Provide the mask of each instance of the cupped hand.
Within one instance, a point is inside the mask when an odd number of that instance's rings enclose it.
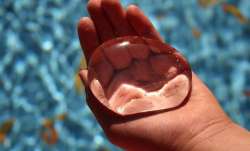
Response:
[[[209,137],[224,130],[231,122],[224,113],[220,107],[216,99],[203,82],[194,74],[192,78],[192,90],[189,98],[185,104],[175,109],[145,116],[136,115],[127,117],[119,116],[112,113],[103,106],[94,96],[88,87],[89,81],[87,74],[88,74],[88,70],[81,70],[79,74],[86,88],[87,98],[87,102],[110,141],[124,149],[129,150],[174,150],[190,150],[198,144]],[[163,39],[149,20],[137,6],[131,5],[125,10],[118,0],[90,0],[87,7],[90,15],[91,16],[80,19],[78,26],[78,33],[81,45],[84,51],[85,56],[88,64],[95,49],[103,43],[109,40],[119,37],[136,35],[153,39],[163,42]]]

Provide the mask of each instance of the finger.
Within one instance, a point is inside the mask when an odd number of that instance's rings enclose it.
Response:
[[[88,62],[94,50],[94,49],[98,47],[99,43],[95,27],[93,21],[88,17],[83,17],[85,18],[81,18],[78,24],[78,34],[81,46],[84,51],[85,56],[87,61]]]
[[[109,40],[115,37],[112,27],[104,13],[104,12],[101,7],[101,0],[90,0],[87,7],[88,9],[88,11],[95,25],[99,38],[101,43],[105,41]]]
[[[136,33],[140,36],[146,37],[148,38],[155,39],[159,40],[163,42],[163,39],[154,27],[152,23],[150,21],[138,7],[134,5],[130,5],[127,10],[127,18],[130,24],[134,29]]]
[[[85,88],[86,87],[87,89],[88,85],[88,81],[87,77],[88,71],[84,69],[82,70],[80,70],[79,75],[80,78]]]
[[[121,4],[119,0],[102,0],[102,1],[101,5],[107,16],[112,25],[113,28],[116,35],[117,36],[121,36],[134,35],[136,34],[133,29],[129,24],[126,17],[126,13]]]
[[[97,119],[103,119],[100,117],[102,117],[99,111],[96,107],[98,106],[98,100],[96,100],[91,91],[87,82],[88,82],[88,78],[87,80],[88,75],[88,71],[86,70],[80,70],[79,75],[81,79],[83,84],[84,84],[86,93],[86,98],[87,96],[86,100],[90,108],[93,112],[96,115]]]

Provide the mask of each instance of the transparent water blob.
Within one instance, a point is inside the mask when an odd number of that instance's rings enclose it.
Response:
[[[112,111],[122,116],[169,109],[177,107],[183,103],[187,98],[191,90],[191,83],[192,73],[189,65],[182,55],[176,50],[169,45],[155,40],[134,36],[130,36],[126,37],[121,37],[106,42],[96,49],[91,57],[88,68],[89,70],[88,77],[91,91],[98,100],[106,107]]]

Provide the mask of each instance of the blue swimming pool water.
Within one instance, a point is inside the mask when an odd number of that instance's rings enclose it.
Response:
[[[99,148],[106,148],[110,150],[119,150],[108,143],[96,121],[84,101],[84,93],[78,92],[75,88],[75,76],[78,71],[80,61],[83,57],[76,33],[76,24],[80,17],[87,15],[86,8],[87,0],[42,0],[38,1],[22,0],[0,0],[0,124],[11,118],[15,118],[14,127],[0,146],[0,151],[40,151],[44,150],[59,151],[102,150]],[[250,90],[250,23],[240,23],[238,19],[231,14],[223,11],[221,3],[207,8],[202,7],[194,0],[122,0],[124,6],[133,3],[139,5],[152,21],[165,40],[181,51],[189,60],[194,71],[203,79],[219,100],[225,111],[238,123],[250,130],[250,97],[244,95],[244,90]],[[58,142],[53,145],[49,145],[41,138],[43,119],[54,117],[62,113],[66,113],[68,117],[64,120],[56,120],[54,127],[58,133]],[[250,0],[228,0],[227,2],[236,6],[246,18],[250,18]],[[194,35],[195,30],[200,36]]]

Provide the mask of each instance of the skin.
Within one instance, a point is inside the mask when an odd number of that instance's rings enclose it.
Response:
[[[137,115],[130,117],[122,117],[112,113],[103,106],[93,95],[89,89],[88,84],[89,82],[87,78],[88,70],[81,70],[79,74],[86,88],[87,100],[88,104],[110,141],[114,144],[126,150],[133,151],[141,150],[146,151],[162,151],[166,150],[177,151],[205,151],[218,150],[222,151],[233,150],[241,151],[250,150],[250,135],[248,131],[240,127],[230,120],[222,109],[214,96],[204,83],[193,72],[192,85],[192,91],[189,100],[184,104],[178,108],[158,113],[143,116]],[[123,8],[118,0],[90,0],[87,6],[90,16],[81,18],[78,25],[78,31],[80,42],[86,57],[87,63],[95,49],[105,41],[118,37],[130,35],[138,35],[158,40],[164,42],[152,24],[139,8],[133,5],[129,5],[127,9]]]

